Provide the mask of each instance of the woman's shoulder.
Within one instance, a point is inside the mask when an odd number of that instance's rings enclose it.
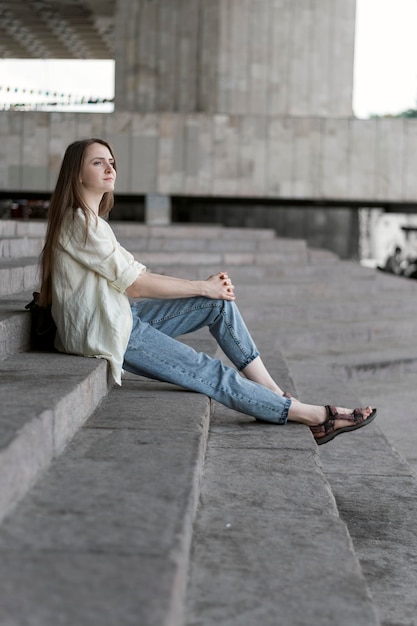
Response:
[[[73,228],[77,229],[81,228],[85,233],[85,229],[94,232],[102,230],[113,232],[110,227],[108,223],[102,218],[96,215],[92,212],[90,213],[80,208],[76,208],[72,213],[72,215],[68,215],[67,218],[70,225],[72,222]]]
[[[101,242],[106,241],[110,241],[111,245],[115,245],[116,238],[110,226],[106,220],[91,213],[91,215],[87,213],[80,207],[72,211],[69,211],[65,219],[61,232],[60,243],[65,249],[69,244],[85,247],[88,241],[92,243],[97,240]]]

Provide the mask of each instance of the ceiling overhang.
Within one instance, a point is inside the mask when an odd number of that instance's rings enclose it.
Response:
[[[0,0],[0,58],[53,59],[114,59],[114,17],[116,1],[107,0],[22,0]]]

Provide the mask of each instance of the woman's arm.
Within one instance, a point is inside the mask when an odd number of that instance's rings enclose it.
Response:
[[[212,276],[205,280],[189,280],[145,272],[140,274],[133,284],[129,286],[126,290],[127,295],[133,298],[159,298],[164,299],[202,296],[213,299],[235,300],[234,287],[226,272],[220,272]]]

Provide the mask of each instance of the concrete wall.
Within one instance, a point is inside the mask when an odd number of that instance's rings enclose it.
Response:
[[[364,120],[335,118],[231,115],[131,113],[100,114],[21,112],[0,112],[0,190],[15,191],[50,191],[53,187],[65,148],[73,139],[95,136],[106,138],[114,145],[118,159],[117,192],[133,194],[156,193],[179,195],[334,200],[414,202],[417,198],[417,179],[413,157],[417,152],[417,120],[400,118]]]
[[[116,39],[116,113],[108,114],[0,112],[0,190],[49,192],[53,187],[66,145],[77,138],[99,136],[112,142],[118,157],[118,192],[128,194],[160,194],[216,197],[281,198],[296,200],[329,200],[342,204],[347,201],[415,202],[417,195],[417,178],[414,172],[414,157],[417,147],[417,119],[356,120],[352,115],[353,60],[356,0],[128,0],[117,0],[115,21]]]
[[[197,112],[248,115],[313,116],[346,117],[352,115],[353,65],[356,0],[152,0],[118,0],[116,18],[116,109],[137,112]]]

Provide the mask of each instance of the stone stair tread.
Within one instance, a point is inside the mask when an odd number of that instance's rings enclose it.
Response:
[[[253,239],[251,238],[266,240],[275,239],[275,233],[274,229],[225,227],[221,225],[214,225],[174,223],[166,226],[152,226],[135,222],[121,221],[110,219],[109,223],[115,233],[117,238],[134,237],[136,236],[178,238],[195,238],[202,237],[206,238],[231,240],[235,238],[240,239]]]
[[[25,256],[39,255],[43,247],[44,237],[40,238],[24,236],[16,236],[12,237],[0,237],[0,258],[17,258]]]
[[[332,351],[332,349],[339,351],[341,346],[353,344],[357,347],[361,343],[365,346],[374,342],[380,343],[385,341],[390,343],[394,340],[400,344],[414,343],[417,320],[405,316],[389,319],[375,319],[371,316],[362,320],[326,320],[325,325],[320,318],[308,320],[308,325],[302,320],[293,319],[291,323],[279,325],[276,324],[276,333],[282,345],[293,350],[303,349],[307,351],[313,349]]]
[[[351,543],[345,524],[341,519],[321,467],[320,453],[308,429],[292,424],[282,428],[266,425],[254,427],[249,417],[231,413],[215,402],[202,485],[201,500],[195,524],[187,601],[187,626],[201,622],[206,626],[221,624],[253,624],[253,619],[266,626],[275,626],[279,614],[279,622],[291,626],[304,625],[306,614],[310,624],[350,626],[377,626],[379,621]],[[331,375],[324,380],[327,387],[337,394],[342,384]],[[295,383],[294,393],[298,392],[297,379],[292,376],[291,361],[287,360],[289,372]],[[270,345],[265,360],[275,357]],[[304,589],[294,600],[293,589]],[[315,574],[315,563],[320,562],[320,575]]]
[[[176,237],[174,232],[170,237],[160,237],[156,236],[151,238],[147,236],[131,237],[119,237],[118,241],[130,251],[139,253],[144,251],[155,252],[199,251],[203,250],[215,252],[219,250],[232,250],[268,252],[272,253],[279,252],[286,257],[301,257],[306,262],[308,252],[304,241],[304,245],[294,245],[293,240],[276,238],[267,240],[256,238],[236,238],[226,239],[222,237],[212,238],[208,238],[203,236],[190,238]]]
[[[173,266],[185,266],[185,267],[198,265],[225,266],[249,266],[253,265],[260,266],[270,266],[279,262],[280,266],[285,266],[289,264],[294,268],[296,263],[300,265],[305,263],[304,259],[300,258],[290,260],[286,257],[275,253],[262,254],[258,252],[242,252],[224,251],[221,250],[217,251],[207,251],[199,252],[195,251],[167,252],[151,252],[147,251],[139,252],[132,251],[136,259],[145,264],[151,266],[155,265],[162,266],[166,266],[168,271]]]
[[[0,532],[0,579],[13,590],[0,608],[0,620],[5,622],[17,613],[23,622],[34,616],[45,626],[55,626],[57,610],[66,624],[80,623],[103,626],[170,623],[181,614],[187,577],[192,532],[208,432],[209,401],[202,395],[186,393],[169,385],[127,375],[122,388],[114,387],[60,456],[3,523]],[[264,625],[276,625],[276,611],[285,616],[288,626],[299,624],[298,617],[309,608],[309,615],[320,618],[323,590],[332,591],[326,612],[334,624],[378,625],[345,525],[339,520],[334,501],[322,475],[317,449],[308,430],[293,426],[284,428],[256,425],[251,418],[220,409],[216,411],[213,427],[214,445],[203,475],[214,475],[218,488],[202,489],[202,502],[194,532],[194,556],[188,605],[188,616],[195,610],[195,597],[207,599],[197,613],[207,626],[214,623],[208,610],[224,597],[222,624],[231,617],[226,600],[232,603],[233,615],[242,614],[248,601],[259,610]],[[309,591],[296,609],[292,587],[310,580]],[[243,562],[227,548],[228,540],[247,546]],[[323,531],[333,549],[325,555],[321,544],[313,538]],[[255,599],[252,592],[263,579],[277,583],[262,585]],[[222,542],[222,568],[218,570],[218,540]],[[241,573],[248,558],[252,565],[242,581]],[[288,568],[284,590],[280,582],[283,569]],[[320,560],[321,576],[314,576],[316,560]],[[199,586],[202,570],[207,574],[204,578],[204,594]],[[169,397],[175,393],[179,398],[174,404]],[[214,591],[215,603],[209,600]],[[220,575],[227,570],[226,580]]]
[[[348,320],[350,324],[357,314],[360,307],[360,319],[356,322],[364,324],[375,321],[376,328],[380,324],[388,324],[399,325],[404,319],[407,323],[413,323],[412,316],[416,309],[414,302],[408,301],[400,306],[390,299],[384,307],[384,316],[378,316],[378,308],[371,300],[363,301],[359,294],[355,294],[349,301],[343,302],[333,299],[320,298],[320,300],[306,296],[300,306],[295,306],[284,299],[278,308],[272,297],[260,300],[259,308],[248,313],[249,319],[261,320],[287,324],[290,331],[292,324],[298,331],[297,324],[311,323],[314,329],[314,324],[325,318],[330,317],[329,325],[336,325]],[[237,288],[236,292],[239,299],[240,308],[245,309],[248,305],[249,299],[241,294],[241,290]]]
[[[0,465],[1,469],[0,518],[22,497],[53,458],[61,452],[65,445],[96,407],[108,390],[109,386],[106,361],[54,353],[42,353],[30,352],[10,356],[0,361]]]
[[[17,258],[0,258],[0,297],[30,289],[39,282],[39,270],[38,257],[21,257]]]
[[[38,256],[21,256],[14,258],[4,257],[0,258],[0,269],[4,268],[23,267],[23,266],[37,264],[38,262]]]
[[[24,308],[32,299],[34,289],[26,290],[25,291],[4,296],[0,296],[0,360],[11,354],[24,351],[29,349],[30,335],[30,313]]]
[[[26,236],[35,237],[44,237],[46,230],[46,220],[0,220],[0,237],[9,237],[13,236],[20,237]]]
[[[383,435],[362,438],[360,446],[352,448],[341,438],[334,446],[322,451],[323,467],[336,499],[341,517],[346,520],[355,551],[358,557],[383,623],[415,624],[415,609],[417,601],[417,572],[412,565],[417,551],[417,539],[415,533],[415,521],[417,513],[417,486],[416,475]],[[346,474],[346,464],[341,461],[348,454],[356,472]],[[393,614],[396,618],[391,622]]]
[[[374,580],[385,563],[372,542],[378,531],[377,508],[395,508],[404,480],[403,524],[397,537],[405,546],[414,512],[412,498],[415,475],[406,461],[395,451],[378,424],[317,449],[308,430],[291,425],[284,429],[256,425],[250,418],[214,407],[205,474],[201,474],[208,427],[208,400],[204,397],[128,375],[122,388],[113,388],[84,426],[94,407],[66,433],[66,416],[78,411],[73,405],[37,415],[23,428],[22,458],[30,458],[30,467],[39,467],[39,450],[56,448],[35,473],[37,477],[78,430],[68,447],[0,526],[0,580],[18,590],[0,610],[0,622],[7,621],[25,594],[24,616],[37,615],[42,626],[56,625],[52,614],[58,605],[68,624],[80,623],[80,610],[85,612],[91,599],[89,580],[97,580],[92,589],[93,608],[82,626],[116,624],[156,623],[181,619],[190,551],[192,521],[201,482],[201,500],[196,521],[186,625],[232,624],[237,615],[253,626],[253,606],[258,606],[257,621],[275,626],[278,605],[287,626],[299,626],[306,614],[313,616],[315,625],[368,626],[380,624],[368,587],[377,597],[386,624],[397,587],[389,590],[384,602],[384,582]],[[210,228],[204,245],[220,248],[218,229],[238,245],[229,257],[240,306],[274,377],[277,357],[283,351],[281,369],[289,390],[307,402],[358,406],[375,369],[412,374],[417,366],[414,282],[383,274],[350,261],[341,261],[326,251],[307,250],[304,242],[280,244],[272,230],[260,234],[253,253],[253,236],[247,239],[247,251],[239,229]],[[27,411],[41,404],[62,375],[69,389],[79,374],[83,400],[100,385],[100,399],[108,393],[105,362],[64,355],[12,355],[1,361],[1,394],[9,400],[3,377],[18,394],[29,377],[33,396],[22,397]],[[223,267],[227,255],[218,249],[208,264],[194,268],[177,262],[168,250],[148,269],[190,278],[205,278]],[[0,348],[3,335],[28,318],[12,308],[29,302],[32,289],[27,284],[24,292],[0,298]],[[132,250],[141,237],[158,237],[158,228],[111,223]],[[388,520],[382,531],[382,546],[394,559],[386,578],[391,585],[396,575],[405,576],[400,561],[408,555],[389,546]],[[181,241],[169,242],[174,229],[184,239],[186,231],[197,241],[199,227],[167,227],[155,245],[175,248]],[[405,623],[411,623],[409,610],[416,597],[405,580],[397,586]],[[22,412],[11,425],[14,404],[1,410],[4,438],[19,428]],[[11,507],[24,494],[15,494],[15,482],[5,473]],[[309,571],[316,579],[301,603],[295,587],[306,588]],[[67,359],[94,369],[84,375],[77,366],[66,375]],[[119,614],[109,587],[115,588],[126,610]],[[282,587],[282,564],[291,568],[287,586]],[[323,541],[317,541],[324,527],[329,552],[322,553]],[[70,584],[75,590],[70,607],[64,592]],[[323,621],[323,597],[327,597],[329,621]],[[366,535],[365,511],[369,511],[368,523],[375,532]],[[23,593],[36,577],[33,593]],[[35,443],[27,454],[29,434]],[[374,385],[374,397],[381,392],[381,386]],[[219,545],[224,548],[219,569]],[[36,478],[32,475],[25,483],[30,486]],[[223,614],[216,613],[221,599]],[[177,467],[181,484],[175,484]],[[205,481],[214,481],[214,492]],[[375,501],[367,508],[367,498]]]
[[[101,405],[28,495],[4,522],[0,530],[0,581],[8,587],[7,601],[0,604],[0,623],[10,623],[18,614],[20,623],[40,623],[44,626],[55,626],[58,613],[61,625],[114,626],[179,623],[187,577],[188,555],[208,430],[209,402],[206,397],[186,392],[161,383],[137,379],[124,381],[123,388],[114,387]]]
[[[339,437],[329,444],[318,448],[324,473],[334,494],[340,516],[347,525],[353,546],[383,624],[415,624],[415,609],[417,598],[417,577],[414,565],[417,548],[417,539],[415,533],[415,520],[417,513],[417,486],[416,477],[411,467],[395,449],[384,433],[384,421],[378,419],[363,431]],[[384,412],[384,394],[374,397],[371,384],[369,388],[365,380],[359,389],[356,381],[351,381],[339,370],[335,369],[332,360],[311,354],[309,358],[299,358],[290,356],[284,351],[295,387],[303,400],[319,404],[327,394],[330,403],[337,403],[342,406],[359,406],[364,403],[370,403],[378,407],[379,414]],[[408,438],[414,441],[413,429],[408,428]],[[395,419],[396,415],[386,415],[385,420]],[[396,407],[402,405],[398,395]],[[358,401],[358,391],[362,397]],[[414,350],[414,367],[416,362]],[[361,359],[358,352],[356,358]],[[389,388],[387,384],[385,395]]]

